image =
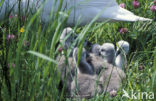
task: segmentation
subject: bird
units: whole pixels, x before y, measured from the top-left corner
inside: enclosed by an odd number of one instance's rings
[[[117,43],[117,47],[116,54],[115,65],[120,68],[123,69],[125,69],[127,66],[127,59],[126,55],[128,54],[130,45],[129,44],[127,41],[121,40],[118,42]]]
[[[100,54],[103,59],[107,62],[111,64],[114,64],[115,58],[115,46],[111,43],[104,43],[100,48]]]
[[[87,56],[86,58],[87,54],[87,53],[85,49],[86,48],[83,48],[81,58],[77,67],[78,69],[79,67],[78,72],[79,74],[80,72],[83,73],[93,75],[94,74],[92,66],[86,61]],[[78,52],[78,48],[76,48],[78,47],[74,48],[73,55],[74,62],[77,63],[78,56],[77,58]]]
[[[107,67],[107,63],[109,63],[113,64],[114,62],[113,63],[115,56],[115,48],[113,44],[111,43],[104,43],[102,46],[98,45],[93,45],[92,51],[94,52],[89,53],[87,57],[87,61],[93,68],[95,73],[98,74],[100,73],[103,68]]]
[[[91,52],[98,56],[100,55],[100,47],[102,47],[98,44],[93,44],[91,47]]]
[[[63,55],[57,57],[58,65],[57,64],[57,69],[61,76],[61,85],[66,85],[66,92],[70,92],[71,90],[70,91],[71,86],[71,83],[76,74],[81,72],[82,73],[90,75],[94,75],[92,74],[94,73],[91,66],[85,61],[86,57],[86,52],[84,48],[83,49],[80,60],[78,66],[77,64],[77,60],[78,48],[76,47],[75,46],[72,57],[68,57],[67,59],[67,63],[66,60],[66,59],[65,55],[61,54]]]
[[[78,77],[75,77],[71,84],[71,97],[75,97],[74,96],[82,98],[89,98],[87,99],[91,98],[97,94],[101,94],[103,91],[103,86],[102,84],[98,79],[97,75],[90,75],[82,73],[78,73],[77,76]]]
[[[60,89],[58,90],[62,90],[62,89],[65,84],[65,90],[66,92],[70,92],[70,90],[71,82],[72,82],[75,75],[76,69],[76,64],[74,62],[73,58],[71,57],[66,58],[64,55],[60,55],[62,56],[58,56],[56,60],[58,61],[57,70],[57,71],[60,76],[60,82],[59,87]],[[66,61],[67,59],[67,63]]]
[[[99,80],[103,86],[103,91],[105,92],[109,92],[111,96],[113,96],[117,94],[117,90],[120,89],[122,82],[126,77],[126,75],[122,69],[118,68],[115,64],[115,48],[113,44],[111,43],[104,43],[101,47],[100,45],[100,49],[99,51],[100,55],[97,55],[93,53],[90,53],[89,57],[90,59],[89,63],[93,66],[94,70],[100,79]],[[99,49],[99,47],[94,47],[97,48]]]
[[[61,34],[60,38],[60,42],[65,50],[69,49],[74,41],[77,37],[76,33],[75,33],[71,27],[68,27],[64,28]]]
[[[100,80],[104,86],[102,87],[104,87],[103,90],[105,92],[109,92],[111,96],[111,93],[120,89],[122,85],[122,82],[126,79],[126,75],[123,70],[119,68],[114,65],[110,64],[108,64],[107,68],[104,69],[100,74]],[[116,95],[115,93],[114,95]]]
[[[70,97],[75,97],[75,95],[80,97],[83,98],[92,98],[94,95],[99,94],[100,94],[105,91],[110,93],[111,94],[116,95],[114,93],[121,87],[122,81],[125,77],[125,74],[120,68],[116,67],[112,64],[106,61],[102,61],[105,59],[103,58],[102,57],[100,63],[104,65],[100,65],[106,67],[102,69],[98,75],[97,74],[92,72],[91,65],[84,59],[88,58],[86,56],[86,51],[83,47],[82,54],[79,64],[73,67],[76,69],[76,74],[74,74],[73,78],[69,80],[71,82],[68,82],[68,89],[70,93],[69,94]],[[74,48],[72,60],[73,61],[69,63],[72,63],[77,64],[77,60],[78,48]],[[104,44],[102,49],[106,48],[104,45],[106,45],[108,49],[110,49],[111,51],[109,52],[112,52],[112,50],[111,48],[108,48],[108,44]],[[97,59],[91,61],[94,62],[99,62],[96,60]],[[111,46],[109,47],[112,47],[112,44],[110,44]],[[107,49],[107,53],[109,53],[108,51]],[[94,56],[98,56],[96,55],[94,54]],[[91,58],[94,59],[94,57]],[[92,65],[93,66],[94,66],[96,65]],[[102,52],[104,52],[103,50]],[[64,64],[63,66],[65,66]],[[93,67],[95,68],[97,67]]]
[[[110,64],[107,64],[107,67],[101,71],[100,75],[95,75],[97,74],[91,75],[85,74],[80,72],[78,73],[77,74],[73,80],[71,84],[71,95],[69,96],[74,97],[74,95],[75,95],[82,98],[91,98],[97,94],[101,94],[105,92],[107,92],[112,96],[118,95],[117,94],[117,90],[119,90],[122,84],[122,82],[125,78],[126,77],[124,72],[121,69],[114,66]]]
[[[148,18],[144,18],[136,15],[129,11],[121,7],[117,4],[116,0],[82,0],[63,0],[63,3],[62,8],[67,10],[71,9],[70,14],[68,16],[67,26],[74,26],[76,25],[83,26],[89,23],[97,16],[99,17],[96,20],[96,22],[102,22],[110,20],[108,21],[129,21],[133,22],[138,21],[152,21],[152,20]],[[43,13],[43,20],[44,18],[47,22],[48,20],[49,11],[50,12],[52,7],[50,6],[54,3],[53,2],[52,0],[51,1],[49,0],[47,4],[44,9],[45,9]],[[57,0],[58,2],[56,4],[60,2]],[[46,16],[44,16],[45,14]]]
[[[127,10],[121,7],[117,4],[116,0],[73,0],[65,0],[61,1],[63,2],[61,6],[62,9],[59,11],[59,15],[62,16],[68,16],[67,24],[65,25],[69,26],[73,26],[77,25],[79,26],[83,26],[89,23],[97,16],[96,22],[104,22],[109,20],[110,21],[128,21],[132,22],[139,21],[152,21],[151,19],[138,16]],[[52,22],[49,20],[52,20],[50,16],[53,9],[53,14],[52,18],[54,18],[54,15],[59,7],[60,0],[57,0],[55,3],[55,0],[23,0],[20,2],[21,8],[20,6],[21,14],[25,14],[26,11],[31,14],[36,12],[41,9],[41,13],[40,16],[43,23],[47,23]],[[19,4],[18,0],[5,0],[2,5],[0,13],[0,18],[2,21],[5,17],[6,11],[8,14],[11,10],[11,14],[18,14],[18,7]],[[70,14],[69,15],[67,14],[68,10],[70,10]]]
[[[74,78],[71,84],[71,95],[69,96],[74,97],[76,94],[76,98],[78,95],[78,97],[83,98],[90,98],[97,94],[101,94],[103,90],[102,87],[102,82],[101,84],[99,80],[98,82],[98,78],[96,74],[95,75],[91,66],[86,60],[86,50],[83,48],[82,56],[80,60],[79,64],[77,68],[77,74]],[[78,48],[75,48],[73,54],[73,58],[75,58],[75,63],[77,63],[77,60]],[[85,65],[87,66],[84,66]]]
[[[70,56],[71,56],[74,49],[77,45],[78,43],[78,37],[82,35],[79,34],[79,35],[76,33],[75,32],[71,27],[67,27],[65,28],[64,28],[61,34],[59,39],[59,43],[62,45],[64,50],[66,50],[71,49]],[[85,40],[83,44],[84,47],[88,46],[86,47],[90,46],[91,43],[86,39]]]

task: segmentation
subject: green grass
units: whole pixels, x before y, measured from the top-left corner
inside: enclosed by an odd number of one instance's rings
[[[40,10],[33,15],[25,15],[26,19],[22,20],[20,15],[11,19],[9,17],[4,20],[0,22],[0,101],[46,101],[65,100],[62,94],[64,93],[60,94],[57,88],[60,80],[60,76],[56,69],[55,58],[59,53],[56,47],[55,47],[59,39],[60,34],[65,27],[65,23],[68,17],[64,15],[59,15],[60,7],[57,12],[54,16],[55,16],[54,23],[50,23],[45,27],[43,27],[39,17],[40,13]],[[86,37],[90,42],[95,43],[103,44],[105,42],[110,42],[116,44],[116,42],[122,39],[128,41],[130,44],[130,51],[128,55],[128,67],[126,71],[126,79],[123,86],[116,97],[110,98],[108,94],[104,97],[103,94],[94,97],[91,101],[98,101],[102,100],[109,101],[117,101],[121,100],[126,101],[132,101],[129,99],[121,97],[123,93],[122,89],[126,90],[130,94],[132,89],[135,92],[155,92],[156,95],[156,27],[155,29],[156,23],[154,22],[136,22],[132,23],[128,22],[104,23],[89,23],[91,24],[81,27],[73,27],[77,33],[80,33],[78,39],[78,47],[82,47],[83,42]],[[136,14],[140,16],[151,18],[156,18],[155,14],[150,11],[150,7],[153,0],[139,0],[141,5],[139,9],[134,9],[132,5],[132,0],[116,0],[120,3],[124,2],[126,4],[126,8],[132,11]],[[119,30],[121,27],[128,28],[128,33],[120,34]],[[15,35],[15,39],[7,41],[7,37],[10,33]],[[20,30],[24,25],[24,32],[20,32]],[[68,54],[71,49],[64,50]],[[139,70],[139,66],[143,66],[143,70]],[[11,65],[15,63],[15,67]],[[65,12],[70,14],[70,11]],[[81,53],[81,51],[78,52]]]

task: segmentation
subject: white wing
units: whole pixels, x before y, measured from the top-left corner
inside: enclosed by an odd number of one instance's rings
[[[90,22],[95,16],[101,12],[103,12],[99,18],[98,17],[97,21],[100,22],[110,19],[112,21],[134,21],[132,22],[137,21],[149,21],[147,20],[151,21],[151,19],[145,18],[135,15],[131,12],[125,9],[120,7],[115,0],[74,0],[76,1],[72,0],[73,1],[69,0],[67,0],[71,2],[68,2],[68,4],[71,3],[74,7],[75,5],[75,9],[73,9],[69,17],[70,17],[70,22],[68,19],[69,24],[70,23],[72,23],[71,21],[74,21],[75,18],[77,22],[77,19],[81,18],[81,25],[85,25],[85,24]],[[75,21],[74,23],[76,23]]]
[[[97,20],[97,22],[101,22],[109,19],[112,21],[145,21],[150,20],[151,22],[151,19],[140,17],[135,15],[131,12],[127,10],[122,8],[117,4],[116,0],[63,0],[63,8],[67,7],[67,9],[72,8],[71,12],[69,16],[68,22],[67,22],[69,26],[75,25],[79,20],[79,17],[81,22],[80,25],[85,25],[90,22],[92,21],[97,14],[101,13],[101,14]],[[11,13],[18,13],[18,0],[5,0],[2,6],[1,8],[0,6],[0,19],[3,19],[6,11],[7,5],[8,1],[9,3],[9,7],[7,8],[11,9],[14,6],[13,12]],[[41,13],[41,17],[43,22],[49,22],[49,18],[51,11],[51,9],[54,3],[54,0],[47,0],[47,3],[45,4],[43,9]],[[35,13],[38,8],[38,1],[39,1],[39,4],[42,5],[44,0],[33,0],[29,0],[30,1],[29,9],[34,11]],[[24,11],[25,11],[28,3],[28,0],[23,0],[22,1],[21,6],[21,10]],[[55,6],[55,9],[57,9],[58,5],[60,0],[56,0],[57,2]]]

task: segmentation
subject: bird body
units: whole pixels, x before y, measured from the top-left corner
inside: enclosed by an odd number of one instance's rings
[[[71,83],[72,82],[76,72],[76,63],[75,65],[74,61],[72,57],[69,57],[67,62],[66,64],[66,59],[64,55],[60,55],[62,56],[58,56],[57,59],[57,61],[60,63],[57,65],[57,69],[60,74],[61,78],[61,83],[60,81],[61,85],[67,84],[66,85],[66,87],[65,88],[67,92],[70,92],[71,90],[70,91]]]
[[[113,92],[113,95],[116,95],[117,91],[121,86],[122,84],[122,80],[124,80],[126,76],[123,70],[115,66],[115,48],[113,44],[111,43],[104,43],[101,47],[100,45],[100,50],[99,51],[100,55],[95,54],[98,52],[92,53],[90,53],[88,58],[90,58],[89,61],[89,63],[93,66],[94,70],[96,73],[96,75],[98,75],[100,79],[99,80],[103,85],[103,91],[109,92],[111,96],[112,92]],[[95,49],[93,50],[99,49],[99,47],[95,47]]]
[[[105,91],[111,93],[118,90],[121,86],[122,84],[122,80],[125,79],[125,74],[121,69],[106,61],[102,57],[98,56],[93,53],[91,53],[90,52],[89,57],[91,61],[86,61],[88,57],[86,57],[86,53],[85,49],[83,49],[82,54],[80,61],[78,65],[76,65],[77,61],[77,56],[78,48],[74,48],[73,55],[73,57],[68,58],[69,64],[71,66],[73,66],[69,71],[65,72],[69,74],[72,73],[73,77],[72,79],[70,75],[68,76],[67,74],[67,90],[65,91],[69,92],[69,96],[71,97],[75,97],[75,95],[79,97],[86,98],[90,98],[97,94],[100,94]],[[67,68],[64,62],[63,63],[65,65],[60,65],[59,68]],[[96,73],[92,73],[91,67],[91,65],[96,72]],[[64,74],[65,70],[63,70],[62,73],[63,74]],[[64,59],[66,58],[62,57],[63,60],[66,60]],[[110,48],[108,49],[112,50],[113,46],[112,48]],[[111,56],[113,54],[107,54]],[[61,64],[62,63],[60,61],[59,64]],[[108,43],[106,46],[108,47]],[[109,53],[107,49],[107,53]],[[72,72],[76,70],[76,72]],[[110,51],[110,52],[111,53],[113,51]],[[99,73],[97,73],[98,70]],[[115,55],[114,51],[113,52]],[[65,76],[63,75],[63,77],[62,78]],[[104,52],[103,50],[102,52]],[[105,55],[104,53],[103,55]]]
[[[102,71],[100,76],[100,80],[104,85],[104,91],[111,92],[113,90],[117,90],[121,87],[122,83],[122,82],[126,77],[125,73],[124,72],[124,71],[117,67],[113,65],[109,64],[109,66]]]
[[[86,61],[86,57],[87,53],[85,49],[83,47],[81,58],[78,65],[77,64],[78,68],[77,66],[78,72],[78,73],[82,73],[92,75],[94,74],[93,69],[90,64]],[[77,63],[77,58],[78,60],[77,56],[78,52],[78,48],[75,48],[73,52],[73,58],[75,63]]]
[[[101,73],[99,72],[103,71],[101,70],[107,67],[107,63],[103,58],[92,53],[91,52],[87,58],[88,61],[87,62],[92,66],[94,71],[97,75]]]
[[[127,65],[127,60],[125,55],[123,54],[119,54],[116,58],[115,62],[116,66],[122,69],[124,69]]]
[[[93,68],[95,73],[98,74],[102,71],[101,70],[108,67],[108,64],[114,64],[115,52],[115,48],[113,44],[111,43],[105,43],[101,46],[97,44],[94,44],[92,48],[92,53],[89,53],[89,56],[87,58],[87,62],[90,63],[90,64]]]
[[[118,48],[117,46],[116,54],[115,65],[120,68],[123,69],[127,67],[127,59],[126,55],[128,54],[130,45],[129,44],[127,41],[121,40],[118,42],[117,41]]]
[[[79,26],[85,25],[89,23],[98,15],[99,15],[97,19],[95,20],[98,22],[102,22],[107,20],[112,21],[133,21],[131,22],[138,21],[151,21],[151,19],[140,17],[125,9],[120,7],[116,2],[116,0],[75,0],[63,0],[62,7],[62,11],[66,11],[70,9],[71,9],[67,23],[67,26],[73,26],[79,23]],[[46,2],[44,3],[45,0],[22,0],[20,4],[21,4],[20,10],[22,10],[19,12],[24,12],[29,11],[29,13],[36,13],[39,8],[43,7],[43,9],[41,11],[41,16],[42,22],[44,22],[46,23],[50,21],[50,15],[53,8],[53,14],[56,13],[58,7],[61,0],[56,0],[56,3],[54,2],[55,0],[46,0]],[[14,14],[18,14],[18,5],[19,1],[17,0],[5,0],[2,5],[0,13],[0,19],[2,20],[5,16],[6,12],[9,12],[11,9],[11,13]],[[65,12],[64,15],[66,15]]]
[[[57,67],[58,72],[60,72],[61,78],[61,82],[63,85],[66,84],[66,91],[70,93],[71,89],[71,83],[73,80],[73,79],[77,73],[81,73],[91,75],[93,75],[93,71],[91,66],[85,61],[86,57],[86,54],[85,49],[83,49],[82,56],[81,56],[79,64],[77,64],[77,60],[78,48],[74,48],[73,55],[73,57],[68,57],[66,62],[66,57],[63,55],[57,57],[58,64]]]
[[[98,82],[98,77],[96,75],[92,76],[94,75],[90,75],[79,73],[78,75],[77,73],[77,78],[76,78],[72,81],[71,88],[71,96],[76,95],[81,97],[82,98],[90,98],[97,94],[101,94],[103,91],[102,86],[102,82],[101,84],[99,80]]]

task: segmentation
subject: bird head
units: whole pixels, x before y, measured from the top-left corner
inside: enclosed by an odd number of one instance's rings
[[[126,41],[122,40],[118,42],[117,43],[117,47],[116,56],[119,54],[123,54],[127,55],[129,51],[129,43]]]
[[[95,55],[99,55],[100,53],[100,47],[102,47],[98,44],[94,44],[91,48],[91,52],[95,54]]]
[[[71,46],[72,42],[76,39],[77,36],[76,35],[72,29],[73,28],[68,27],[64,29],[60,37],[60,44],[61,42],[63,46],[66,50],[67,49]]]
[[[104,43],[100,48],[100,54],[106,61],[110,63],[114,63],[115,55],[115,48],[113,44],[111,43]]]

